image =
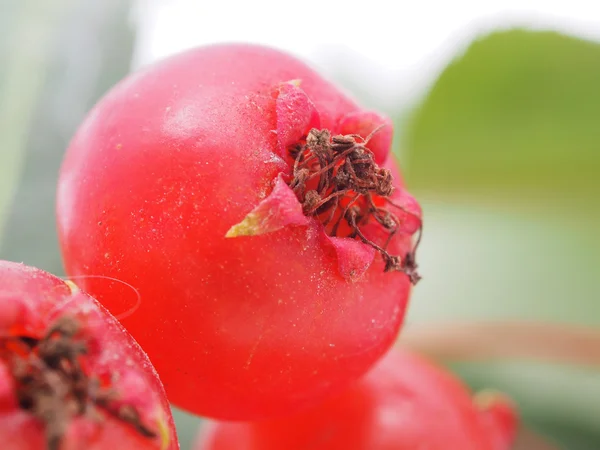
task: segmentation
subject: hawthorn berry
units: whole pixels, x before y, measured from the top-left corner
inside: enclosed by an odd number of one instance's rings
[[[139,308],[121,321],[153,360],[172,403],[197,414],[227,419],[253,419],[287,413],[313,405],[364,374],[392,345],[403,320],[411,286],[419,277],[414,253],[421,227],[421,207],[406,190],[390,151],[393,124],[386,116],[364,109],[329,82],[294,57],[262,46],[240,45],[212,45],[184,52],[145,68],[123,80],[93,108],[71,142],[62,167],[58,190],[57,213],[61,247],[68,274],[114,277],[136,287],[142,296]],[[82,286],[116,315],[130,309],[131,295],[104,279],[84,278]]]
[[[446,370],[413,353],[394,349],[364,377],[353,384],[343,393],[327,400],[313,409],[283,418],[254,422],[225,422],[211,421],[204,425],[196,443],[195,450],[373,450],[413,450],[417,449],[438,450],[458,449],[463,450],[510,450],[515,439],[517,424],[517,415],[511,401],[499,393],[483,392],[473,397],[463,384]]]
[[[179,448],[170,409],[161,383],[146,355],[130,335],[101,305],[73,285],[41,270],[12,262],[0,261],[0,447],[4,450],[89,450],[142,449],[174,450]]]

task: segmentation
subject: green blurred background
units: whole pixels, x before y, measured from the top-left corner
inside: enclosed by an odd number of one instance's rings
[[[389,112],[397,121],[395,149],[401,161],[409,187],[423,204],[425,215],[425,235],[419,258],[424,279],[414,292],[408,324],[447,319],[541,319],[600,326],[600,240],[597,233],[600,222],[600,44],[555,33],[517,29],[482,35],[452,60],[429,91],[413,107],[401,104]],[[63,275],[53,215],[55,186],[61,157],[79,122],[93,103],[129,70],[136,34],[130,19],[130,2],[124,0],[82,1],[75,0],[27,1],[0,0],[0,219],[0,257],[33,265]],[[451,367],[475,388],[491,386],[508,392],[519,402],[526,422],[568,450],[596,450],[600,448],[600,370],[510,362],[489,364],[456,364]],[[189,448],[200,420],[175,410],[183,450]],[[339,80],[370,106],[374,100],[340,76]]]

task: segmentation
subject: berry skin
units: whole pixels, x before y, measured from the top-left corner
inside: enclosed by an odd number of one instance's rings
[[[90,112],[66,152],[59,183],[57,213],[61,246],[67,272],[72,276],[88,275],[114,277],[134,286],[141,294],[140,308],[121,321],[154,361],[172,403],[197,414],[219,418],[247,420],[274,416],[311,406],[364,374],[394,342],[403,319],[412,281],[418,280],[414,255],[414,236],[421,226],[421,209],[405,189],[390,151],[392,128],[390,119],[364,109],[301,62],[281,52],[253,45],[215,45],[185,52],[148,67],[122,81]],[[117,316],[131,308],[131,298],[116,284],[88,277],[80,284]]]
[[[0,437],[2,450],[95,450],[138,449],[175,450],[179,448],[169,406],[160,380],[142,349],[114,318],[98,303],[73,285],[41,270],[12,262],[0,261]]]
[[[390,352],[372,371],[341,394],[308,411],[280,419],[247,423],[210,421],[202,428],[194,450],[385,450],[446,450],[450,449],[471,450],[508,450],[512,448],[517,426],[517,416],[510,400],[498,393],[481,393],[473,398],[462,383],[445,370],[414,354],[398,349]]]

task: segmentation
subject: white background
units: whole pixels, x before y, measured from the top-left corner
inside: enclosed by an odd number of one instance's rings
[[[594,0],[562,1],[485,0],[421,1],[370,0],[365,2],[316,0],[277,1],[271,0],[139,0],[133,17],[138,27],[139,38],[133,65],[139,66],[186,48],[214,42],[235,41],[262,43],[289,51],[308,61],[325,75],[342,77],[362,91],[369,93],[377,104],[383,108],[413,101],[431,84],[449,61],[475,38],[492,30],[516,26],[537,29],[551,29],[593,39],[600,39],[600,3]]]

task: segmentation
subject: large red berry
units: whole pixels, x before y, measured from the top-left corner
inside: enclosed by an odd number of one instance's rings
[[[365,110],[298,60],[274,50],[251,45],[219,45],[192,50],[148,67],[121,82],[89,114],[68,149],[60,177],[57,214],[64,259],[69,275],[102,275],[118,278],[138,288],[142,305],[122,322],[146,350],[161,375],[170,399],[177,405],[197,413],[214,417],[248,419],[273,415],[312,405],[364,373],[393,343],[403,318],[411,282],[418,280],[411,236],[421,227],[420,207],[403,188],[390,149],[392,130],[390,119]],[[118,285],[89,277],[81,284],[116,315],[130,308],[131,298]]]
[[[161,382],[142,349],[114,318],[97,302],[70,284],[43,271],[20,264],[0,261],[0,441],[2,450],[94,450],[139,449],[175,450],[179,448],[169,407]]]
[[[482,393],[473,398],[462,383],[445,370],[415,355],[402,350],[392,352],[368,374],[340,395],[326,401],[314,409],[285,418],[251,423],[210,421],[205,425],[194,450],[414,450],[418,449],[437,450],[510,450],[515,437],[517,418],[510,401],[500,394]]]

